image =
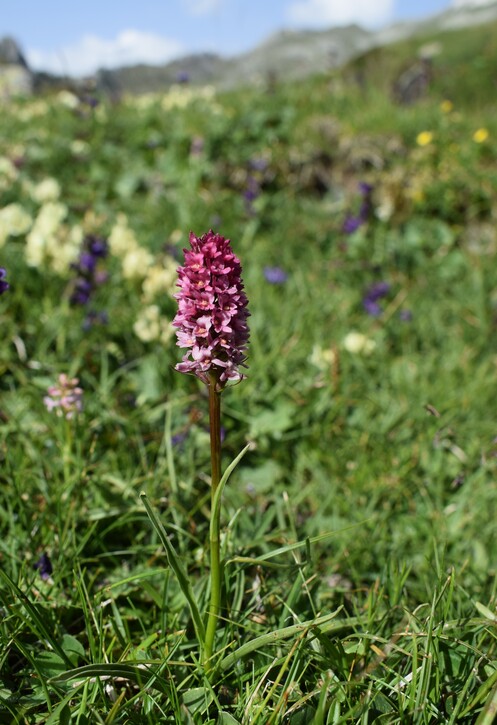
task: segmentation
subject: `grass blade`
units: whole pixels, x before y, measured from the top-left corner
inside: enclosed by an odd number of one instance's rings
[[[249,449],[252,447],[252,443],[248,443],[230,464],[226,469],[218,485],[213,502],[213,507],[211,512],[210,525],[211,534],[214,523],[218,518],[220,512],[222,495],[224,489],[233,471]]]
[[[31,620],[30,625],[33,630],[39,637],[47,642],[50,646],[61,658],[68,667],[73,667],[73,664],[63,649],[58,642],[54,634],[49,628],[35,605],[33,605],[27,596],[10,578],[7,574],[0,569],[0,576],[10,589],[20,601],[27,612]]]
[[[152,508],[145,493],[141,493],[140,497],[145,507],[147,514],[159,537],[165,549],[169,565],[176,575],[178,582],[188,604],[192,618],[197,638],[202,649],[203,648],[205,639],[205,629],[190,581],[187,573],[179,557],[169,539],[166,531],[160,520]]]
[[[352,618],[335,622],[334,619],[342,609],[341,607],[333,613],[311,620],[286,627],[260,636],[246,643],[233,652],[223,658],[219,664],[219,668],[222,672],[228,670],[235,665],[237,661],[242,659],[253,652],[297,635],[303,632],[319,628],[320,632],[338,631],[344,628],[357,624],[359,620],[356,618]]]

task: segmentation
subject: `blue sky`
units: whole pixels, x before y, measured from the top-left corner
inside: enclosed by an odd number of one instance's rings
[[[487,0],[87,0],[72,3],[65,0],[4,0],[0,20],[0,36],[11,35],[19,42],[31,67],[75,75],[89,74],[98,67],[112,67],[136,62],[163,63],[190,53],[210,51],[226,56],[234,55],[251,49],[280,29],[323,28],[355,22],[367,27],[378,27],[400,20],[430,16],[453,5],[484,4]]]

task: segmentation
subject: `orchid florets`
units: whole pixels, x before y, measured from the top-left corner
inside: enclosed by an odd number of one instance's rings
[[[188,349],[181,362],[175,368],[181,372],[194,374],[207,384],[214,379],[217,389],[222,390],[228,381],[239,381],[244,377],[239,368],[245,366],[247,345],[249,337],[247,319],[249,315],[248,304],[241,277],[241,263],[232,250],[230,240],[210,231],[199,238],[190,232],[190,250],[184,249],[185,265],[178,269],[178,285],[180,290],[175,296],[178,301],[178,311],[172,324],[177,328],[177,346]]]
[[[60,374],[58,378],[58,384],[48,388],[48,395],[43,398],[45,406],[49,412],[54,411],[60,417],[64,417],[69,420],[82,411],[83,407],[82,396],[83,398],[83,390],[78,384],[79,378],[71,378],[65,374]]]

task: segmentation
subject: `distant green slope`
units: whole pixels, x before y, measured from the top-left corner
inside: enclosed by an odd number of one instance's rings
[[[343,70],[344,77],[350,82],[354,80],[369,88],[373,87],[391,93],[401,74],[414,65],[424,55],[431,56],[432,74],[429,92],[431,96],[450,99],[459,106],[484,106],[495,102],[497,90],[497,21],[489,24],[457,30],[429,33],[421,35],[389,45],[370,50],[352,61]]]

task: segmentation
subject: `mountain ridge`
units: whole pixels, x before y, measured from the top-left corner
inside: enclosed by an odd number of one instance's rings
[[[127,66],[116,69],[100,69],[96,75],[97,84],[104,88],[110,81],[115,90],[120,89],[125,92],[144,92],[157,90],[157,85],[166,86],[186,79],[193,85],[209,83],[224,91],[242,85],[271,81],[272,77],[284,80],[297,80],[316,73],[343,66],[355,58],[373,49],[433,31],[448,31],[486,23],[497,19],[497,1],[483,5],[454,7],[418,20],[397,22],[376,30],[368,30],[357,24],[333,27],[323,30],[306,29],[302,30],[282,29],[270,35],[249,51],[229,57],[206,53],[192,54],[160,66],[151,66],[144,64]],[[147,85],[147,77],[155,76],[155,81]],[[209,60],[205,65],[198,61],[202,58]]]
[[[341,67],[371,50],[431,32],[449,31],[486,23],[497,20],[497,0],[481,5],[469,5],[454,7],[418,20],[397,22],[376,30],[368,30],[357,24],[337,26],[322,30],[305,29],[301,30],[282,29],[269,36],[251,50],[228,57],[208,52],[194,53],[174,59],[165,64],[132,64],[114,68],[100,68],[92,77],[78,78],[31,71],[34,90],[40,90],[61,86],[67,83],[74,85],[92,85],[104,92],[117,94],[128,93],[136,95],[163,90],[177,83],[188,83],[194,86],[210,84],[221,90],[228,90],[244,85],[270,82],[275,79],[298,80],[313,74]]]

